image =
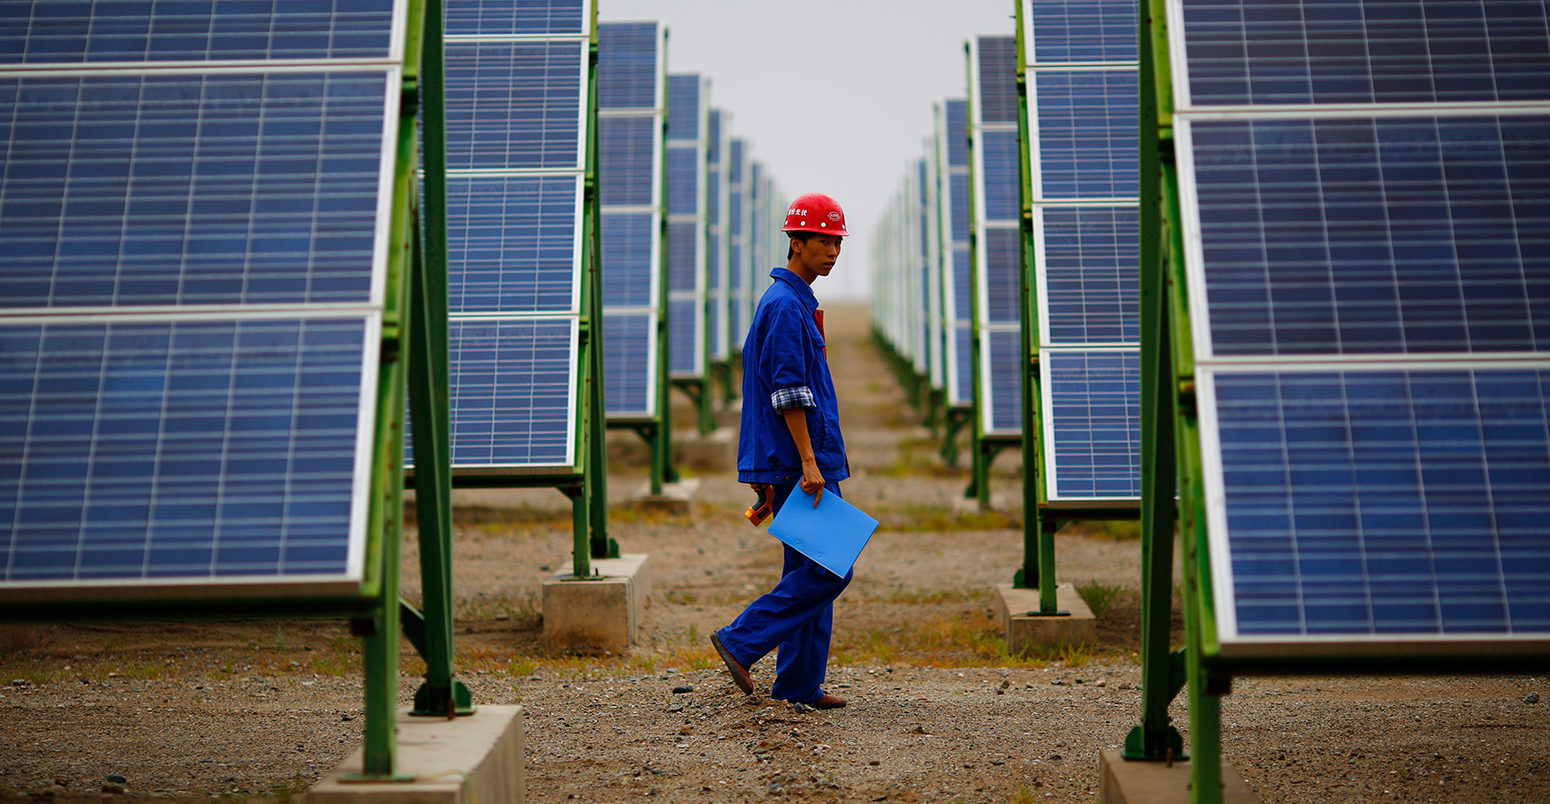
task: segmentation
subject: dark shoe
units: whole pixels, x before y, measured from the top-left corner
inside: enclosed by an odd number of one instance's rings
[[[745,694],[753,694],[753,686],[750,674],[730,653],[723,645],[717,632],[713,632],[710,636],[710,641],[725,664],[736,686]]]
[[[821,698],[808,704],[814,708],[824,710],[842,708],[848,703],[847,699],[843,697],[829,693],[825,693]]]

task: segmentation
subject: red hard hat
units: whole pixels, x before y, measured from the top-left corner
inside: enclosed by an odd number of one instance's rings
[[[840,236],[847,236],[844,213],[840,206],[832,197],[819,193],[809,193],[800,196],[793,201],[788,208],[785,225],[781,228],[784,233],[798,231]]]

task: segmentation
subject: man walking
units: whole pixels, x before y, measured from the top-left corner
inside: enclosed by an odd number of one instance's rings
[[[772,283],[758,303],[743,350],[743,404],[738,455],[739,482],[770,490],[777,512],[798,485],[819,500],[824,493],[840,494],[839,483],[849,476],[835,393],[827,362],[821,314],[810,285],[833,269],[846,233],[843,209],[828,195],[809,193],[791,202],[782,231],[789,234],[788,265],[771,270]],[[845,698],[822,691],[832,631],[833,602],[848,584],[854,572],[842,578],[786,545],[782,577],[773,590],[757,599],[729,625],[710,636],[737,686],[746,694],[754,690],[748,668],[779,647],[772,696],[828,710],[846,705]]]

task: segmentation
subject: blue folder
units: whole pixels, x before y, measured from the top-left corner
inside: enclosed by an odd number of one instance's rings
[[[781,541],[840,577],[848,573],[878,526],[878,521],[832,492],[823,494],[816,509],[813,504],[814,496],[796,488],[776,515],[768,531]]]

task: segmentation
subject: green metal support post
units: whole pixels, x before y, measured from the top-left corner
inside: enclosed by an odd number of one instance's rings
[[[976,498],[982,510],[990,508],[988,473],[991,456],[987,455],[984,441],[981,402],[982,375],[981,360],[982,341],[979,321],[980,317],[977,236],[975,223],[978,211],[975,204],[975,175],[970,169],[967,184],[969,226],[970,284],[971,309],[970,346],[971,372],[975,403],[968,424],[971,459],[971,480],[964,497]],[[968,162],[973,165],[974,138],[972,132],[973,111],[975,102],[973,69],[967,57],[970,52],[969,44],[965,42],[967,91],[965,108],[969,123],[966,127]]]
[[[424,23],[419,78],[424,200],[419,226],[413,226],[416,259],[411,275],[410,315],[412,323],[408,372],[409,405],[417,464],[415,485],[424,613],[423,643],[417,645],[427,664],[426,681],[416,692],[412,714],[434,716],[473,713],[468,687],[454,678],[451,548],[452,519],[448,355],[446,152],[441,0],[424,0]]]
[[[382,317],[382,353],[378,384],[378,436],[374,444],[372,500],[368,506],[368,527],[382,543],[376,569],[380,576],[379,603],[372,615],[352,621],[352,632],[363,638],[364,712],[363,766],[358,778],[381,781],[396,780],[396,716],[398,685],[400,624],[399,585],[403,511],[404,412],[406,404],[406,356],[403,347],[415,334],[410,310],[415,263],[413,202],[418,140],[415,119],[419,98],[418,73],[424,6],[416,1],[411,9],[398,126],[389,239],[386,289]]]
[[[588,546],[577,545],[573,568],[579,578],[590,563],[582,553],[590,551],[590,557],[605,558],[619,556],[618,544],[608,536],[608,514],[605,393],[601,263],[601,230],[598,172],[599,159],[598,124],[598,39],[597,10],[595,2],[591,8],[591,34],[589,43],[588,126],[583,194],[583,239],[582,328],[585,379],[584,390],[587,401],[582,433],[585,440],[584,500],[576,505],[577,509],[586,508]]]
[[[1167,709],[1185,681],[1180,655],[1171,652],[1169,644],[1172,606],[1172,563],[1176,514],[1173,500],[1177,483],[1177,468],[1174,397],[1170,386],[1174,375],[1165,262],[1160,153],[1159,93],[1166,91],[1167,75],[1159,76],[1155,51],[1161,31],[1150,23],[1150,14],[1161,12],[1160,5],[1144,2],[1139,5],[1140,137],[1140,255],[1142,498],[1142,621],[1143,701],[1142,722],[1127,736],[1124,753],[1126,760],[1169,761],[1186,757],[1182,737],[1170,723]]]
[[[1047,518],[1044,489],[1044,465],[1041,439],[1042,423],[1038,407],[1042,381],[1039,340],[1037,336],[1035,260],[1030,171],[1025,168],[1019,171],[1020,243],[1020,294],[1019,301],[1021,354],[1025,357],[1022,367],[1022,423],[1024,564],[1014,577],[1014,585],[1026,587],[1030,583],[1036,583],[1039,590],[1039,615],[1060,616],[1056,599],[1054,533],[1059,524]],[[1016,79],[1019,97],[1018,130],[1019,152],[1023,161],[1030,157],[1026,146],[1031,137],[1027,113],[1027,78],[1023,36],[1019,34],[1016,41]],[[1019,32],[1023,30],[1022,4],[1015,1],[1014,21]]]

